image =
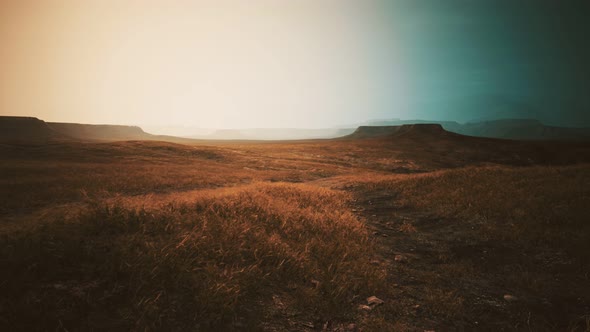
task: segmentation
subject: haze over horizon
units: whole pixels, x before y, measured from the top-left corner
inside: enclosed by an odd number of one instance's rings
[[[586,40],[590,5],[585,1],[479,1],[387,0],[219,1],[83,1],[67,0],[25,1],[7,0],[0,3],[0,98],[0,115],[34,116],[47,121],[154,126],[182,126],[206,128],[327,128],[390,118],[465,121],[505,118],[533,118],[548,124],[568,126],[590,126],[590,97],[586,91],[590,83],[590,48]]]

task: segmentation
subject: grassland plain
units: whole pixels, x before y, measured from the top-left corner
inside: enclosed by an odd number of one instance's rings
[[[3,330],[192,330],[331,331],[514,330],[549,330],[586,331],[590,329],[589,226],[587,221],[590,185],[590,145],[579,143],[529,143],[464,139],[453,136],[434,139],[420,137],[257,143],[237,142],[190,145],[137,141],[102,143],[1,144],[0,178],[0,251],[0,324]],[[358,310],[372,294],[386,301],[370,310]],[[518,299],[511,302],[502,299],[506,293]]]

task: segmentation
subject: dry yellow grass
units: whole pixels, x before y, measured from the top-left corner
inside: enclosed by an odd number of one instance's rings
[[[590,245],[585,236],[590,228],[587,217],[588,207],[590,203],[590,169],[586,166],[571,166],[569,167],[531,167],[521,168],[499,167],[474,167],[410,176],[380,177],[376,180],[369,180],[366,185],[374,189],[386,189],[398,194],[397,204],[401,207],[423,210],[445,218],[455,218],[480,226],[482,235],[498,240],[529,242],[532,247],[539,244],[564,246],[586,263],[590,263]]]
[[[59,143],[44,145],[1,145],[0,186],[0,293],[0,326],[8,330],[209,330],[220,329],[257,330],[306,330],[297,323],[313,321],[315,325],[355,322],[365,330],[412,330],[424,323],[413,321],[416,314],[391,299],[400,295],[390,286],[393,276],[387,264],[390,254],[374,244],[392,238],[374,237],[366,224],[373,215],[359,216],[366,206],[353,212],[350,207],[364,197],[381,191],[394,198],[396,209],[427,213],[440,220],[453,220],[460,234],[477,245],[486,240],[509,243],[518,249],[558,252],[576,261],[577,270],[563,276],[578,285],[588,266],[587,221],[590,170],[587,165],[531,167],[485,166],[492,162],[522,164],[542,153],[508,142],[488,156],[485,151],[462,145],[460,153],[444,152],[447,147],[454,149],[456,143],[368,140],[249,144],[244,143],[189,146],[159,142]],[[479,266],[459,259],[451,252],[442,250],[437,255],[443,263],[411,277],[432,287],[413,287],[411,296],[424,299],[424,312],[442,321],[472,319],[461,312],[470,309],[470,296],[449,288],[454,278],[473,279],[483,276]],[[553,285],[548,281],[553,275],[539,273],[543,267],[532,261],[499,267],[510,277],[500,280],[516,289],[543,290]],[[389,296],[384,305],[366,315],[355,309],[369,295]],[[410,220],[390,228],[407,238],[423,236],[425,230]],[[553,159],[542,159],[542,163],[562,164],[586,146],[577,146]],[[399,267],[411,272],[413,262]],[[519,149],[524,153],[513,158],[510,153]],[[472,164],[478,167],[456,168]]]
[[[373,252],[366,227],[345,208],[348,197],[344,193],[303,185],[275,184],[256,184],[218,194],[207,194],[182,202],[172,201],[139,205],[116,201],[108,203],[96,202],[82,212],[80,216],[66,222],[55,221],[1,236],[3,289],[2,308],[5,326],[19,326],[29,330],[62,324],[82,329],[99,329],[206,330],[233,327],[237,324],[256,329],[268,313],[273,295],[281,295],[295,310],[310,311],[317,315],[350,319],[354,306],[350,304],[356,296],[367,296],[383,283],[383,273],[370,263]]]
[[[445,321],[448,329],[464,328],[474,319],[499,329],[518,326],[537,331],[565,330],[570,331],[584,331],[590,327],[587,322],[590,289],[587,284],[590,273],[590,226],[587,209],[590,205],[590,167],[585,165],[562,167],[509,167],[503,166],[462,168],[415,175],[400,175],[350,178],[361,197],[368,194],[390,199],[378,206],[394,207],[398,213],[420,213],[415,226],[401,218],[398,237],[391,241],[407,240],[406,246],[424,246],[429,249],[430,264],[418,262],[394,269],[395,273],[403,274],[411,281],[409,292],[421,298],[424,312]],[[507,304],[502,294],[516,294],[521,299],[514,304]],[[482,297],[496,304],[481,309]],[[411,287],[415,280],[425,282],[419,291]],[[469,328],[484,328],[483,324]],[[480,317],[483,311],[487,317]],[[413,228],[416,232],[406,231]]]

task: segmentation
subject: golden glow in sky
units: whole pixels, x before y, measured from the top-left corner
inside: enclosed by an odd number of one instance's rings
[[[318,127],[349,123],[366,119],[368,110],[378,109],[382,83],[375,78],[381,69],[371,46],[379,36],[381,19],[377,10],[364,1],[324,1],[320,0],[286,1],[88,1],[84,0],[56,1],[15,1],[0,1],[0,37],[3,45],[0,51],[0,114],[35,116],[48,121],[121,124],[184,125],[215,128],[264,127]],[[402,96],[402,83],[396,88]]]

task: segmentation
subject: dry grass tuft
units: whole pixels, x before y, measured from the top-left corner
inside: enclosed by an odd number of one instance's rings
[[[490,240],[520,243],[530,247],[546,246],[566,249],[569,254],[575,256],[584,264],[590,264],[590,244],[585,236],[590,233],[590,225],[587,221],[587,210],[590,205],[590,168],[583,166],[572,167],[537,167],[519,168],[499,167],[469,168],[438,172],[412,177],[405,180],[382,183],[382,185],[398,193],[398,203],[402,206],[430,211],[441,217],[456,218],[478,226],[481,235]]]
[[[349,301],[356,295],[366,296],[383,281],[382,272],[370,264],[372,249],[366,229],[345,207],[348,197],[343,193],[302,185],[274,184],[256,184],[216,196],[205,195],[191,202],[156,204],[139,208],[117,202],[92,204],[75,222],[43,224],[26,231],[5,235],[1,238],[2,258],[2,309],[3,325],[18,326],[31,330],[62,325],[69,329],[93,329],[208,330],[215,328],[228,328],[237,323],[255,328],[263,319],[275,293],[286,294],[292,307],[324,317],[346,317],[354,307]]]

